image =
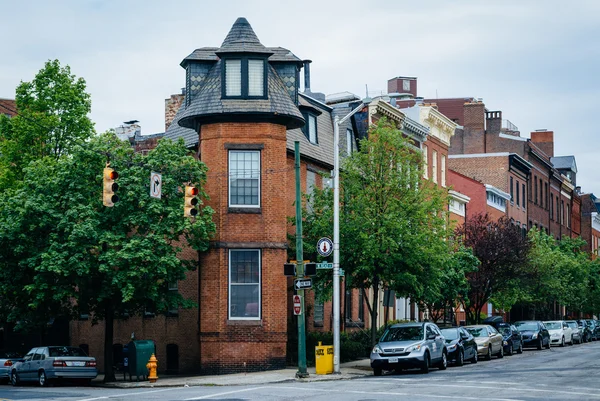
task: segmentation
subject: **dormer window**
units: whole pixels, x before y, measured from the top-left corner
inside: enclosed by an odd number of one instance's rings
[[[314,144],[318,144],[317,129],[317,117],[313,114],[309,112],[303,113],[306,123],[302,130],[310,143]]]
[[[224,58],[222,81],[223,79],[222,94],[222,98],[245,99],[266,99],[267,88],[266,87],[267,82],[266,77],[266,63],[265,59],[244,57],[240,58]]]

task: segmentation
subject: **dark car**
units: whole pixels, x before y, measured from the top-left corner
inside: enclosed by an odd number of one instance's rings
[[[536,347],[539,351],[544,347],[550,350],[550,334],[542,321],[519,321],[514,323],[514,326],[521,332],[523,343],[523,347]]]
[[[592,331],[586,320],[577,320],[577,323],[582,335],[582,340],[584,343],[587,342],[592,341]]]
[[[520,354],[523,352],[523,341],[522,336],[520,332],[515,326],[508,323],[499,323],[495,326],[499,332],[503,337],[504,354],[509,355],[513,355],[514,351]]]
[[[478,360],[477,345],[473,336],[468,331],[461,327],[455,327],[451,328],[445,328],[440,330],[445,339],[447,351],[448,351],[448,361],[452,361],[458,366],[463,366],[465,359],[473,363],[477,363]]]
[[[598,326],[596,321],[592,319],[586,319],[587,324],[590,329],[591,335],[591,340],[594,341],[600,339],[600,326]]]

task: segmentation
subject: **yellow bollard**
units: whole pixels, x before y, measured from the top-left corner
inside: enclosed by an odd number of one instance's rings
[[[150,359],[146,365],[147,369],[149,370],[149,374],[148,378],[150,383],[154,383],[156,382],[158,378],[157,373],[157,368],[158,362],[154,354],[152,354],[150,358]]]

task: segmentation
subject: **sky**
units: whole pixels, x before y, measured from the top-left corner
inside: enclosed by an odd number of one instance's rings
[[[418,77],[418,95],[428,98],[473,96],[482,99],[489,110],[499,110],[528,138],[531,131],[544,128],[555,131],[555,155],[575,155],[579,172],[577,180],[583,191],[600,194],[599,150],[595,149],[597,108],[594,100],[600,89],[600,1],[508,0],[348,1],[227,0],[223,1],[86,0],[22,1],[0,0],[0,98],[14,98],[15,88],[22,81],[31,81],[47,60],[57,59],[77,76],[85,79],[92,98],[92,118],[99,133],[130,120],[139,120],[144,134],[164,132],[164,99],[180,91],[185,83],[185,72],[178,64],[196,48],[220,45],[238,16],[247,18],[263,45],[287,47],[300,59],[311,59],[311,91],[328,94],[350,91],[364,98],[367,87],[370,96],[386,93],[388,79],[398,76]]]

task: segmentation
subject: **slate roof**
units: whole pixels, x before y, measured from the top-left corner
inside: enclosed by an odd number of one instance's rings
[[[245,18],[241,17],[236,20],[236,21],[232,27],[217,53],[245,52],[246,53],[259,53],[272,54],[272,52],[263,45],[260,42],[249,23]]]
[[[577,168],[574,156],[559,156],[555,157],[550,157],[551,162],[555,168],[560,170],[567,169],[568,169],[576,173],[577,173]]]
[[[176,142],[179,138],[183,138],[186,147],[190,148],[197,144],[199,141],[198,133],[193,129],[182,127],[178,123],[185,110],[185,100],[184,100],[165,133],[164,138],[170,139]]]
[[[220,49],[216,47],[204,47],[195,50],[188,56],[181,61],[180,65],[185,68],[185,67],[189,61],[202,61],[215,62],[219,60],[219,58],[216,53]],[[268,59],[269,62],[295,62],[302,64],[302,60],[295,55],[290,50],[280,47],[266,47],[273,54]]]

